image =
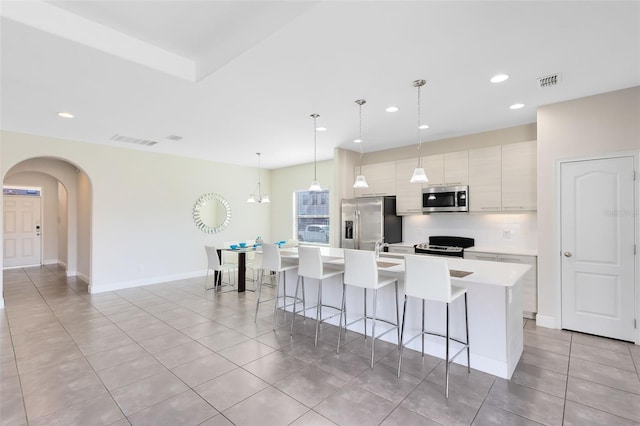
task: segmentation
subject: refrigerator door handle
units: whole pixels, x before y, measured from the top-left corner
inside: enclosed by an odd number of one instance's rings
[[[360,211],[356,209],[354,212],[354,249],[359,250],[360,248]]]

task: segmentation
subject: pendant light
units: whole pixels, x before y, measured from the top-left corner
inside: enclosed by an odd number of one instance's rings
[[[314,138],[314,178],[308,190],[309,191],[316,192],[323,191],[317,179],[317,129],[316,125],[317,121],[317,118],[319,118],[319,114],[310,114],[310,117],[313,118]]]
[[[257,193],[258,195],[256,199],[255,193],[250,194],[249,199],[248,197],[247,203],[270,203],[269,195],[261,193],[261,181],[260,177],[261,173],[261,165],[260,161],[261,153],[255,153],[258,157],[258,182],[257,186],[258,190]]]
[[[356,178],[354,183],[353,188],[368,188],[368,184],[365,177],[362,173],[362,164],[363,150],[362,145],[363,141],[362,134],[362,105],[366,103],[366,100],[361,99],[354,102],[359,106],[359,138],[353,142],[360,143],[360,160],[359,173]]]
[[[417,124],[418,130],[418,164],[414,171],[412,176],[410,180],[411,183],[424,183],[428,182],[428,179],[422,164],[420,152],[421,144],[421,133],[422,129],[421,120],[421,100],[420,93],[421,87],[426,84],[426,80],[416,80],[412,83],[417,89],[417,114],[418,120]]]

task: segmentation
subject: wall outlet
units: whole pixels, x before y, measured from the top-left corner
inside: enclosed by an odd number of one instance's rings
[[[506,229],[504,230],[503,231],[503,239],[510,239],[511,237],[511,231],[510,229]]]

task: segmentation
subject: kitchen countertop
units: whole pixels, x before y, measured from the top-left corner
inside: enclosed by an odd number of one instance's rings
[[[475,246],[465,249],[465,251],[472,252],[490,253],[501,254],[523,255],[528,256],[537,256],[537,250],[528,248],[507,247],[491,246]]]
[[[514,286],[530,268],[530,266],[511,263],[476,260],[465,259],[456,257],[447,258],[449,269],[472,272],[472,274],[462,278],[457,278],[451,277],[453,282],[460,281],[465,282],[508,287]],[[381,257],[397,265],[385,269],[381,272],[404,275],[404,263],[403,259],[405,255],[401,254],[399,256],[392,253],[381,253]],[[335,248],[321,247],[321,254],[332,259],[324,263],[330,265],[342,266],[344,264],[343,257],[343,249]],[[289,256],[293,258],[297,256],[297,249],[282,249],[283,259]]]

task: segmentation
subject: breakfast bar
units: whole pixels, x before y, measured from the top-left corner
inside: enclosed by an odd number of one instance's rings
[[[472,368],[507,379],[511,377],[523,351],[523,318],[521,280],[530,267],[520,264],[471,260],[459,258],[447,258],[452,284],[468,289],[468,302],[471,362]],[[388,255],[380,258],[378,265],[380,273],[398,278],[401,304],[403,292],[404,255]],[[445,322],[444,305],[426,302],[426,330],[444,333]],[[395,318],[395,297],[392,286],[383,290],[378,297],[378,317],[390,319]],[[417,301],[410,299],[407,310],[405,335],[414,335],[421,327],[421,304]],[[463,305],[454,302],[451,306],[451,336],[456,337],[464,336]],[[341,297],[341,281],[335,279],[324,283],[322,300],[338,305]],[[322,248],[323,260],[326,268],[343,268],[343,249]],[[428,335],[425,339],[425,353],[444,359],[444,340]],[[349,317],[362,315],[363,302],[361,292],[348,293],[347,310]],[[292,261],[297,259],[297,249],[282,249],[281,256]],[[306,292],[308,306],[315,304],[315,290]],[[382,339],[397,344],[396,333],[388,333]],[[415,350],[421,350],[420,339],[416,339],[408,347]],[[455,362],[466,365],[466,354],[461,354]],[[352,331],[363,333],[362,325],[358,323]],[[295,272],[290,272],[288,282],[295,282]],[[317,285],[313,280],[307,280],[309,286]],[[337,317],[327,322],[337,325]]]

